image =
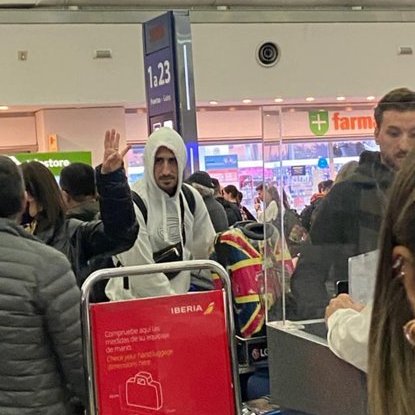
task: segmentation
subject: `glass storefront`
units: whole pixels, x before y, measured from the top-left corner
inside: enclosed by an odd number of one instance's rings
[[[310,199],[317,191],[318,182],[334,178],[342,165],[352,160],[358,160],[362,151],[379,149],[372,137],[373,130],[367,115],[371,110],[364,106],[360,113],[340,107],[333,107],[327,111],[320,108],[304,107],[295,110],[282,107],[264,106],[262,110],[263,118],[263,137],[247,141],[237,137],[224,139],[220,137],[214,138],[209,142],[199,144],[200,169],[208,171],[211,176],[217,178],[223,187],[229,184],[235,185],[243,194],[243,204],[253,211],[255,197],[257,196],[256,187],[263,182],[274,184],[284,189],[292,206],[299,213],[310,203]],[[144,145],[133,145],[128,155],[128,176],[131,184],[140,178],[144,172],[143,157]],[[326,131],[312,130],[314,120],[320,126],[327,124]]]
[[[302,107],[289,109],[284,107],[269,106],[261,108],[262,121],[261,126],[262,136],[249,138],[233,137],[212,137],[208,140],[204,138],[199,144],[199,158],[200,168],[219,180],[222,187],[233,183],[243,194],[243,205],[254,214],[258,193],[256,189],[261,184],[274,188],[278,194],[278,211],[289,211],[292,224],[299,220],[298,216],[318,191],[318,183],[329,179],[334,180],[340,168],[350,161],[358,161],[361,153],[366,150],[376,151],[378,148],[373,137],[373,108],[366,106],[353,110],[336,106],[324,108]],[[267,321],[281,320],[287,316],[286,307],[290,297],[291,278],[295,270],[304,235],[298,226],[286,227],[285,213],[269,221],[270,227],[266,226],[264,242],[259,248],[263,257],[264,280],[261,288],[268,313]],[[128,155],[128,167],[129,181],[134,182],[144,173],[143,156],[143,144],[133,146]],[[266,212],[266,205],[262,202],[262,210]],[[284,193],[287,199],[284,204]]]

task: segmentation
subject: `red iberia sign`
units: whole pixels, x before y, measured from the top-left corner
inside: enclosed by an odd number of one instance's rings
[[[124,301],[91,305],[91,314],[96,388],[98,411],[99,415],[166,415],[170,414],[185,415],[234,415],[234,403],[230,361],[226,330],[223,292],[214,291],[156,298]]]

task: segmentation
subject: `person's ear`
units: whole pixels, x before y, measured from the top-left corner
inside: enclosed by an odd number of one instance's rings
[[[415,314],[415,270],[414,257],[411,251],[407,247],[402,245],[398,245],[393,248],[392,255],[393,266],[394,270],[400,278],[402,278],[406,293],[408,299]]]
[[[23,212],[27,209],[26,208],[28,201],[28,195],[27,191],[24,191],[21,200],[21,212]]]
[[[376,144],[379,144],[379,139],[380,127],[379,128],[376,124],[374,131],[374,135]]]
[[[61,188],[61,193],[64,200],[65,204],[69,204],[71,200],[71,198],[68,192],[62,189]]]
[[[26,202],[31,202],[35,200],[34,198],[29,192],[25,191],[25,194]]]

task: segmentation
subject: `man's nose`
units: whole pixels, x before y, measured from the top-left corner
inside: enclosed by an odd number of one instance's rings
[[[415,148],[415,140],[406,133],[405,133],[401,139],[399,143],[400,151],[408,152]]]
[[[169,175],[170,173],[170,165],[168,161],[164,161],[162,167],[162,174],[165,175]]]

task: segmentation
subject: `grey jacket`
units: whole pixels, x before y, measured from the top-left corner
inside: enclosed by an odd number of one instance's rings
[[[208,196],[204,196],[203,199],[207,208],[210,218],[216,232],[221,232],[227,230],[229,227],[228,223],[228,219],[224,208],[216,199],[212,194]]]
[[[0,349],[0,415],[64,415],[70,413],[66,404],[68,393],[66,385],[70,387],[75,395],[85,402],[85,387],[82,363],[82,350],[80,316],[80,292],[68,261],[63,254],[35,239],[10,220],[0,218]]]

